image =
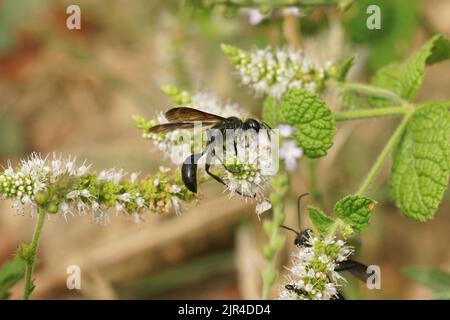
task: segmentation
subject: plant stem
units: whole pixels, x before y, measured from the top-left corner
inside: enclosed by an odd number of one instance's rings
[[[412,107],[408,105],[404,104],[405,105],[391,107],[371,109],[365,109],[353,111],[347,111],[335,113],[335,120],[338,121],[356,120],[363,119],[379,117],[383,117],[399,115],[403,115],[409,112]]]
[[[37,251],[39,244],[40,237],[43,226],[45,220],[46,212],[38,206],[38,215],[32,240],[29,254],[30,254],[29,258],[26,265],[25,278],[25,288],[23,294],[23,299],[28,300],[34,288],[33,280],[32,277],[34,269]]]
[[[324,204],[323,198],[318,186],[317,175],[317,160],[313,159],[307,159],[308,167],[309,179],[309,183],[310,193],[313,199],[319,206],[324,207],[325,207],[325,202]]]
[[[403,104],[405,101],[399,96],[395,93],[387,89],[380,87],[361,83],[343,82],[329,81],[328,84],[333,87],[337,87],[344,91],[349,91],[358,92],[369,96],[387,99],[399,104]]]
[[[412,114],[412,112],[408,112],[403,118],[401,122],[393,134],[373,165],[364,181],[359,189],[356,194],[359,195],[363,195],[367,190],[371,183],[377,175],[380,169],[384,163],[387,157],[391,152],[398,142],[405,129]]]
[[[267,260],[267,264],[263,273],[263,284],[262,299],[266,299],[269,297],[270,291],[275,282],[278,275],[277,271],[275,269],[275,262],[277,254],[280,251],[284,244],[285,238],[280,232],[280,227],[283,223],[285,218],[284,213],[284,200],[289,188],[288,176],[285,171],[281,169],[279,174],[272,178],[272,192],[270,196],[270,200],[273,212],[271,221],[266,221],[264,225],[265,232],[269,237],[268,243],[264,248],[264,254]]]

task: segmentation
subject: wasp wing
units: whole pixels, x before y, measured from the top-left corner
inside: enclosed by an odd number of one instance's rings
[[[226,120],[225,118],[220,116],[205,112],[195,109],[187,107],[178,107],[168,110],[165,114],[165,116],[168,121],[173,122],[206,121],[214,121],[218,122]]]
[[[351,260],[345,260],[347,261],[340,262],[335,269],[336,272],[346,271],[348,272],[360,280],[364,282],[366,282],[368,278],[369,274],[367,274],[367,266],[361,263]]]
[[[194,128],[195,124],[194,122],[172,122],[174,123],[169,123],[161,124],[154,126],[149,129],[149,132],[157,134],[164,133],[180,129],[190,129]],[[208,127],[216,124],[216,122],[201,122],[202,126],[208,126]]]

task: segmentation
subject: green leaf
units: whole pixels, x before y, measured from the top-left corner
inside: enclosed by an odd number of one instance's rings
[[[328,216],[323,212],[319,209],[314,207],[308,207],[308,210],[310,218],[314,225],[320,233],[321,234],[327,234],[329,230],[329,228],[333,225],[334,221],[333,219]]]
[[[450,44],[448,40],[441,35],[436,35],[419,49],[418,51],[405,62],[401,64],[390,64],[378,70],[372,80],[372,84],[386,88],[396,93],[401,97],[407,100],[412,100],[416,97],[417,93],[421,86],[424,75],[425,66],[433,64],[444,60],[450,58]],[[379,98],[371,98],[371,103],[375,106],[382,107],[392,103]]]
[[[277,100],[274,98],[269,96],[265,98],[263,105],[263,110],[262,112],[263,120],[273,128],[279,124],[279,110],[277,104]]]
[[[332,113],[322,100],[315,94],[302,89],[294,89],[288,91],[283,97],[279,106],[279,118],[281,123],[290,125],[296,129],[293,137],[302,149],[305,155],[311,158],[317,158],[326,155],[328,150],[333,144],[333,139],[335,132],[335,121]]]
[[[415,220],[422,221],[432,218],[442,200],[445,191],[447,187],[450,169],[450,151],[449,147],[450,133],[450,115],[448,111],[449,103],[429,103],[421,106],[415,111],[401,140],[395,152],[390,183],[391,195],[401,210],[406,216]]]
[[[369,219],[371,214],[374,209],[375,201],[367,197],[358,195],[349,195],[338,201],[334,207],[334,211],[337,217],[352,228],[353,232],[359,232],[363,230],[369,223]]]
[[[356,57],[354,55],[346,60],[337,68],[336,73],[336,79],[341,82],[345,80],[349,71],[353,65],[355,61]]]
[[[19,258],[15,257],[13,260],[5,262],[0,269],[0,299],[7,299],[9,295],[9,290],[19,281],[23,278],[25,271],[25,265]]]
[[[431,289],[437,293],[444,293],[450,294],[450,274],[446,272],[427,267],[419,266],[407,266],[402,269],[402,273],[410,279],[415,282],[423,286]]]
[[[434,63],[439,62],[450,57],[450,46],[448,40],[441,35],[436,35],[429,41],[414,55],[409,59],[408,59],[403,68],[400,78],[401,93],[402,97],[410,100],[415,98],[423,79],[425,66]]]

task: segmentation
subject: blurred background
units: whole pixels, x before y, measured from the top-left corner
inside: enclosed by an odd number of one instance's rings
[[[163,85],[175,85],[190,91],[211,91],[227,100],[237,102],[256,117],[260,116],[261,102],[238,84],[229,63],[220,50],[220,43],[228,43],[248,49],[258,46],[287,44],[304,47],[312,57],[339,59],[357,53],[357,63],[350,76],[353,81],[367,81],[376,69],[384,64],[404,58],[437,32],[450,37],[450,0],[424,0],[360,1],[344,13],[332,8],[320,8],[301,18],[291,15],[277,16],[252,26],[245,12],[213,12],[188,0],[184,7],[177,0],[155,1],[134,0],[85,1],[27,0],[0,0],[0,164],[10,159],[14,164],[34,150],[44,154],[55,151],[71,154],[94,163],[95,168],[121,167],[128,171],[154,172],[162,164],[169,164],[148,142],[143,140],[131,119],[132,115],[140,114],[150,118],[171,105],[159,88]],[[55,217],[46,223],[40,248],[34,299],[256,299],[260,297],[261,273],[265,262],[260,250],[266,240],[261,224],[254,213],[254,205],[237,199],[229,200],[219,185],[211,182],[201,188],[202,200],[179,217],[146,214],[144,223],[137,225],[125,217],[112,218],[112,223],[106,227],[93,224],[85,217],[72,217],[68,223]],[[422,265],[450,272],[450,208],[449,193],[432,221],[419,223],[406,219],[388,198],[387,180],[390,163],[372,188],[371,196],[379,202],[370,226],[354,244],[359,248],[358,260],[382,267],[382,290],[371,290],[352,282],[347,291],[348,298],[382,299],[430,299],[431,291],[411,281],[400,270],[407,265]],[[320,205],[331,215],[333,204],[341,197],[356,189],[396,124],[395,118],[369,121],[340,123],[331,154],[313,164],[302,158],[302,164],[292,181],[292,198],[317,186],[320,202],[309,199],[302,204]],[[14,215],[10,202],[1,201],[0,206],[0,265],[11,257],[20,242],[30,240],[34,224],[29,216]],[[449,99],[450,64],[446,62],[428,68],[419,101]],[[382,9],[382,30],[369,30],[365,27],[367,4],[379,4]],[[66,267],[79,264],[82,272],[82,290],[66,289]],[[81,30],[68,30],[66,7],[75,3],[81,7]],[[293,246],[287,245],[279,260],[280,270],[287,265]],[[296,225],[295,200],[287,208],[287,224]],[[334,111],[340,109],[339,100],[331,93],[326,97]],[[11,298],[20,298],[20,284]],[[292,235],[287,233],[289,245],[293,240]]]

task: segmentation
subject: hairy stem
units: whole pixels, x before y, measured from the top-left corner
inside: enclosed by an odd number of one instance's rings
[[[28,258],[27,259],[25,275],[25,286],[23,294],[23,299],[28,300],[34,288],[33,280],[32,277],[34,269],[37,252],[38,247],[41,233],[45,219],[46,213],[44,210],[38,207],[38,215],[32,240]]]
[[[272,220],[265,222],[264,227],[265,231],[269,238],[267,245],[264,248],[264,254],[267,260],[267,264],[263,273],[263,284],[262,299],[266,299],[269,297],[270,291],[276,280],[278,275],[275,264],[277,254],[282,248],[284,244],[285,238],[280,232],[280,227],[283,223],[285,218],[284,213],[284,201],[289,188],[288,177],[284,170],[280,170],[279,174],[273,177],[271,182],[272,186],[272,192],[270,196],[270,201],[272,205],[273,214],[272,215]]]
[[[391,152],[398,142],[405,129],[412,114],[411,112],[405,115],[397,128],[382,151],[378,157],[376,161],[370,170],[367,176],[358,190],[356,194],[358,195],[362,195],[366,192],[373,180],[374,180],[385,161],[387,157]]]
[[[307,159],[308,166],[309,180],[309,186],[310,190],[309,192],[311,195],[313,199],[319,206],[324,207],[325,207],[325,202],[324,204],[323,198],[318,185],[317,172],[317,160],[313,159]]]
[[[404,115],[411,111],[412,107],[408,105],[404,104],[399,106],[371,109],[366,109],[351,111],[338,112],[334,114],[336,122],[337,121],[358,120],[379,117],[383,117],[400,115]]]
[[[328,84],[333,87],[337,87],[344,91],[351,91],[361,93],[365,95],[375,97],[387,99],[392,101],[397,104],[403,104],[404,100],[399,96],[395,93],[387,89],[381,87],[365,84],[360,83],[344,82],[340,82],[330,81]]]

